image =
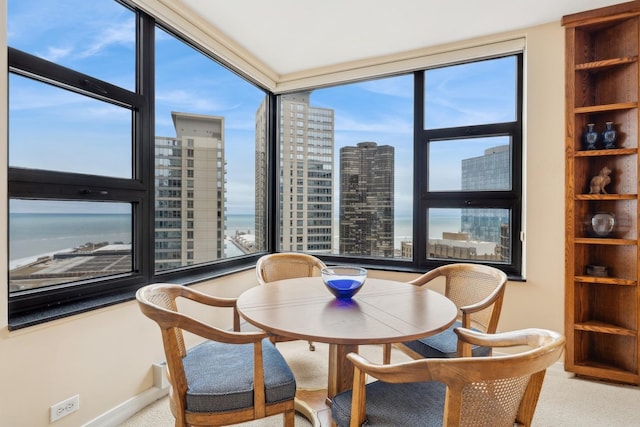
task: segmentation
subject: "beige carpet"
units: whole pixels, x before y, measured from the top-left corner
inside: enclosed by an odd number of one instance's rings
[[[560,364],[548,370],[533,421],[533,427],[600,427],[604,426],[621,427],[640,426],[640,388],[633,386],[625,386],[573,378],[564,372]],[[316,343],[316,352],[309,352],[307,342],[298,341],[294,342],[279,343],[278,347],[285,357],[293,370],[299,388],[326,388],[327,362],[327,344]],[[169,427],[175,424],[169,409],[166,397],[144,409],[121,425],[121,427]],[[243,426],[266,427],[282,427],[282,416],[275,416],[266,419],[242,424]],[[361,354],[373,361],[381,362],[382,350],[380,346],[363,346],[360,350]],[[393,350],[392,363],[409,359],[403,353]],[[309,422],[301,416],[296,415],[296,426],[303,427],[310,426]]]

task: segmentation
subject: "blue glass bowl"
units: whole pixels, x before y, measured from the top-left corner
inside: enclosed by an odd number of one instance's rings
[[[326,267],[321,270],[321,274],[324,284],[332,293],[337,299],[350,299],[362,288],[367,276],[367,271],[363,268],[352,266],[336,266],[334,267]]]

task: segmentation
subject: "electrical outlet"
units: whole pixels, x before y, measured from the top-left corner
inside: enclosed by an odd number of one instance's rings
[[[53,422],[74,412],[79,409],[79,395],[75,395],[50,407],[50,422]]]

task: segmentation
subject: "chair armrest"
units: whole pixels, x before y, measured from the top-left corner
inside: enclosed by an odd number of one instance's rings
[[[393,364],[380,364],[372,362],[357,353],[350,353],[346,356],[353,364],[355,368],[373,377],[388,383],[399,383],[425,381],[429,381],[433,380],[432,372],[430,371],[429,366],[432,361],[428,359],[422,359]]]
[[[454,329],[460,340],[475,345],[494,347],[505,347],[525,345],[532,347],[538,347],[550,341],[558,339],[560,335],[556,332],[532,328],[515,331],[488,334],[460,327]]]
[[[433,381],[429,365],[434,360],[423,359],[390,365],[386,364],[381,365],[373,363],[356,353],[351,353],[347,354],[347,358],[354,364],[354,375],[352,391],[350,422],[350,427],[358,427],[362,426],[366,418],[366,381],[367,375],[389,383],[400,383],[424,381]],[[436,363],[443,361],[435,359]]]
[[[220,307],[235,307],[236,305],[237,298],[225,298],[213,296],[182,285],[180,296],[206,305]]]
[[[167,293],[169,298],[175,299],[182,297],[208,306],[233,308],[233,315],[234,331],[230,332],[206,323],[186,314],[166,308],[161,305],[153,305],[147,301],[145,296],[138,296],[141,312],[158,323],[161,328],[166,329],[177,327],[206,339],[235,344],[255,343],[269,336],[266,332],[239,332],[239,316],[236,306],[236,298],[225,298],[215,297],[187,287],[167,284],[154,284],[152,289],[159,290]]]
[[[243,344],[256,342],[268,337],[267,333],[262,331],[252,332],[246,332],[228,331],[211,325],[180,312],[176,317],[175,322],[179,328],[207,339],[217,341],[234,344]],[[173,312],[169,312],[168,315],[173,315]]]
[[[417,286],[422,286],[426,284],[436,278],[441,276],[442,274],[438,268],[436,268],[425,273],[415,279],[412,280],[406,283],[408,283]]]
[[[215,307],[233,307],[233,329],[236,333],[240,331],[240,317],[236,308],[237,298],[227,298],[212,296],[188,287],[182,286],[180,294],[181,297],[192,300],[199,303]]]

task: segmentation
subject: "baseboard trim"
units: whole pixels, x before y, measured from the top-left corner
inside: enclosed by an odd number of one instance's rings
[[[152,387],[142,393],[131,398],[83,425],[83,427],[116,427],[153,402],[164,397],[168,394],[169,388]]]

